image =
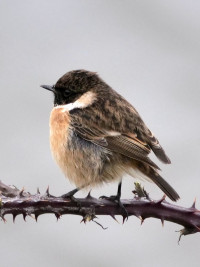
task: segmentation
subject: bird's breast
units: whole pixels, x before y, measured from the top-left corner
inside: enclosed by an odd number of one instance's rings
[[[64,172],[66,172],[65,168],[68,164],[69,156],[66,150],[67,148],[68,137],[70,122],[70,118],[69,114],[65,109],[65,111],[61,108],[53,108],[53,109],[50,115],[50,145],[53,156],[55,159],[57,163]]]

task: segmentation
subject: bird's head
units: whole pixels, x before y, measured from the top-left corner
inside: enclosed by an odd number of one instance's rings
[[[82,95],[87,92],[91,90],[96,86],[97,86],[100,81],[100,79],[96,73],[84,70],[75,70],[66,73],[57,81],[55,85],[51,86],[47,85],[41,85],[41,87],[48,90],[53,92],[54,94],[54,104],[55,106],[60,105],[62,105],[74,102],[77,99]]]

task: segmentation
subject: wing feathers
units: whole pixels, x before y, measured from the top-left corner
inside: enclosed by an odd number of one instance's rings
[[[90,141],[95,144],[103,147],[111,151],[113,151],[142,162],[146,163],[154,168],[159,169],[159,168],[153,161],[152,162],[148,156],[150,149],[145,146],[135,138],[131,138],[125,135],[123,135],[117,132],[110,131],[103,131],[103,130],[92,127],[92,129],[81,126],[80,127],[77,123],[73,125],[74,128],[76,133],[84,139]]]
[[[108,144],[107,148],[113,151],[117,152],[126,156],[140,161],[145,162],[151,166],[157,169],[159,169],[159,167],[153,162],[148,157],[149,150],[148,153],[146,149],[147,148],[142,148],[139,146],[137,144],[134,139],[132,143],[129,138],[128,140],[125,136],[121,135],[122,136],[113,137],[109,137],[109,135],[106,139]]]
[[[162,161],[162,162],[166,164],[170,164],[171,162],[171,161],[166,154],[164,150],[160,145],[158,146],[156,146],[152,144],[150,144],[150,146],[155,155],[159,158],[158,159]]]
[[[164,150],[157,139],[152,133],[150,130],[148,130],[149,134],[149,145],[152,150],[154,153],[158,158],[159,159],[164,163],[166,164],[170,164],[171,162],[167,155],[166,154]]]

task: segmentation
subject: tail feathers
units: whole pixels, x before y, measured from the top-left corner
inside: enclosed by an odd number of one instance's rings
[[[155,184],[169,197],[172,201],[177,201],[180,197],[177,192],[173,189],[171,185],[164,180],[158,173],[155,174],[158,174],[152,177],[150,177]]]
[[[164,180],[157,172],[156,170],[144,163],[139,163],[138,166],[139,170],[147,177],[151,179],[172,201],[176,201],[180,198],[177,192],[173,189],[171,185]]]

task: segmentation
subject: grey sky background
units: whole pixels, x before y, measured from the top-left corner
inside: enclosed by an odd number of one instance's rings
[[[116,90],[128,99],[138,110],[146,123],[159,139],[172,161],[172,165],[165,166],[156,160],[162,170],[163,175],[181,195],[180,205],[190,206],[197,196],[197,206],[200,207],[200,160],[199,156],[200,144],[200,124],[199,120],[200,108],[200,81],[199,77],[200,45],[200,2],[179,0],[158,1],[100,0],[65,0],[31,1],[27,0],[11,1],[0,0],[0,86],[1,90],[0,107],[1,120],[0,157],[0,179],[8,184],[13,184],[21,188],[25,185],[26,191],[35,192],[38,185],[43,193],[49,184],[51,194],[60,195],[74,188],[64,177],[52,159],[49,147],[49,130],[48,121],[53,99],[50,93],[40,88],[39,84],[54,84],[61,75],[70,70],[83,68],[98,72],[101,77]],[[109,229],[104,231],[94,223],[80,224],[81,218],[74,216],[65,216],[57,222],[53,215],[40,216],[37,224],[30,217],[25,224],[20,216],[13,225],[11,216],[6,216],[7,224],[1,222],[0,233],[2,246],[0,252],[1,266],[49,266],[86,267],[129,266],[199,266],[199,250],[200,238],[198,234],[182,238],[181,245],[177,246],[178,234],[174,232],[182,227],[167,222],[163,229],[159,220],[147,219],[141,228],[138,218],[131,217],[125,225],[118,224],[107,217],[99,217],[99,221]],[[114,194],[118,184],[111,184],[93,191],[93,195]],[[124,178],[123,197],[131,197],[134,179]],[[162,193],[155,185],[145,183],[145,187],[155,199],[161,197]],[[78,196],[83,196],[87,193],[81,192]]]

